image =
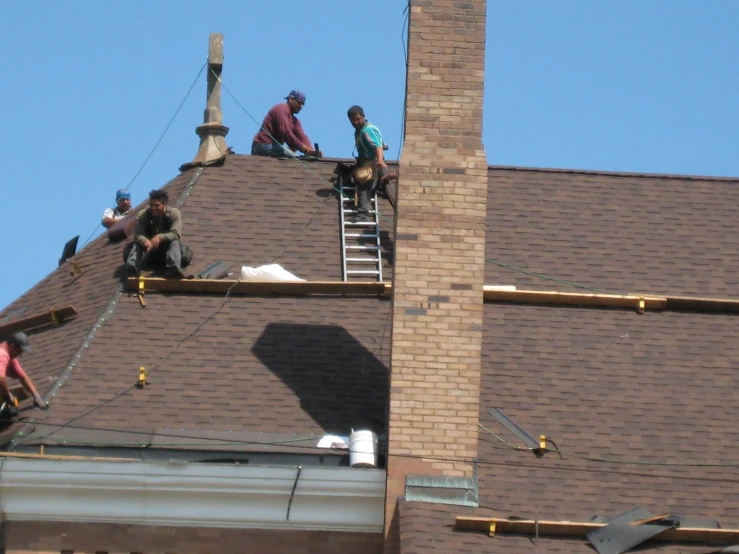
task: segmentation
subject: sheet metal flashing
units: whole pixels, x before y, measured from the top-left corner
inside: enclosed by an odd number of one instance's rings
[[[406,486],[405,495],[406,501],[435,503],[475,507],[479,507],[477,478],[443,477],[419,475],[408,475],[406,479]]]
[[[607,525],[588,534],[587,538],[599,554],[620,554],[658,535],[668,529],[679,526],[673,519],[669,525],[651,524],[635,525],[634,522],[653,517],[652,513],[642,507],[638,507],[609,520]]]

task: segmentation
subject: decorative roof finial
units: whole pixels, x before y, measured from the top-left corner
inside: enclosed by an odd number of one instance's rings
[[[222,160],[229,152],[226,144],[225,137],[229,129],[222,124],[221,95],[221,83],[220,78],[224,61],[223,46],[223,35],[219,33],[211,33],[209,37],[209,46],[207,80],[207,100],[204,115],[204,123],[196,128],[196,132],[200,138],[200,145],[194,160],[185,166],[200,165],[207,165]]]

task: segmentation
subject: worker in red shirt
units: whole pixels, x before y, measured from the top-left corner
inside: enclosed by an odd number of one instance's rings
[[[310,140],[304,132],[302,125],[295,115],[300,112],[305,103],[305,94],[298,90],[292,90],[285,99],[286,103],[278,104],[271,108],[264,119],[260,129],[253,139],[251,154],[254,155],[280,157],[285,156],[294,156],[294,152],[300,151],[309,156],[322,157],[322,152],[314,149]],[[284,147],[285,142],[290,150]]]
[[[6,381],[8,377],[19,380],[24,388],[33,398],[35,405],[44,410],[48,409],[48,404],[41,398],[32,381],[26,374],[17,359],[25,352],[30,352],[31,348],[28,338],[25,333],[17,332],[8,336],[4,342],[0,343],[0,403],[6,402],[11,406],[15,405],[15,400]]]

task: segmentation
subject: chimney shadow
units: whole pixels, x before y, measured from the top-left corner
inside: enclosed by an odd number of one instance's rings
[[[379,434],[384,433],[389,385],[389,370],[377,357],[343,327],[330,325],[312,325],[292,323],[270,323],[264,330],[253,346],[252,351],[263,364],[293,390],[298,397],[303,410],[328,433],[349,434],[352,429],[369,429]]]

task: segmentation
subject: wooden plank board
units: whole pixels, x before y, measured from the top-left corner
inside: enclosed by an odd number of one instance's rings
[[[739,300],[691,297],[670,297],[651,295],[622,295],[571,293],[550,291],[518,290],[500,290],[492,286],[484,286],[483,290],[484,300],[490,302],[519,303],[539,305],[558,305],[618,308],[638,311],[642,301],[646,310],[652,311],[676,310],[739,313]],[[241,282],[236,280],[182,279],[171,279],[144,277],[145,291],[175,292],[225,294],[230,290],[230,294],[262,296],[273,295],[301,296],[306,295],[392,295],[392,283],[324,281],[263,282]],[[127,280],[128,290],[137,290],[138,279],[132,277]]]
[[[546,304],[624,308],[638,310],[640,301],[644,300],[646,310],[665,310],[667,302],[665,297],[654,296],[593,294],[556,292],[550,291],[515,290],[497,290],[491,287],[484,286],[483,291],[485,301],[539,304]]]
[[[724,299],[716,298],[688,297],[666,297],[667,309],[681,311],[715,312],[730,313],[739,313],[739,300]]]
[[[372,295],[385,294],[386,287],[385,283],[369,282],[298,281],[290,282],[242,282],[235,280],[179,279],[150,278],[143,278],[145,291],[210,293],[225,294],[230,290],[230,294],[262,296],[263,295],[288,295],[288,296],[345,294],[350,295]],[[128,290],[138,290],[138,279],[129,277],[127,284]]]
[[[31,316],[9,322],[0,326],[0,338],[14,332],[31,330],[46,325],[55,323],[55,319],[61,322],[75,317],[79,314],[74,307],[69,305]]]
[[[495,533],[534,535],[537,531],[537,523],[539,536],[584,537],[591,532],[606,526],[606,523],[555,521],[513,520],[498,518],[457,517],[455,528],[459,530],[473,530],[489,533],[491,523],[495,523]],[[739,529],[691,528],[680,527],[672,529],[667,528],[664,532],[656,536],[651,540],[719,544],[734,544],[739,543]]]

